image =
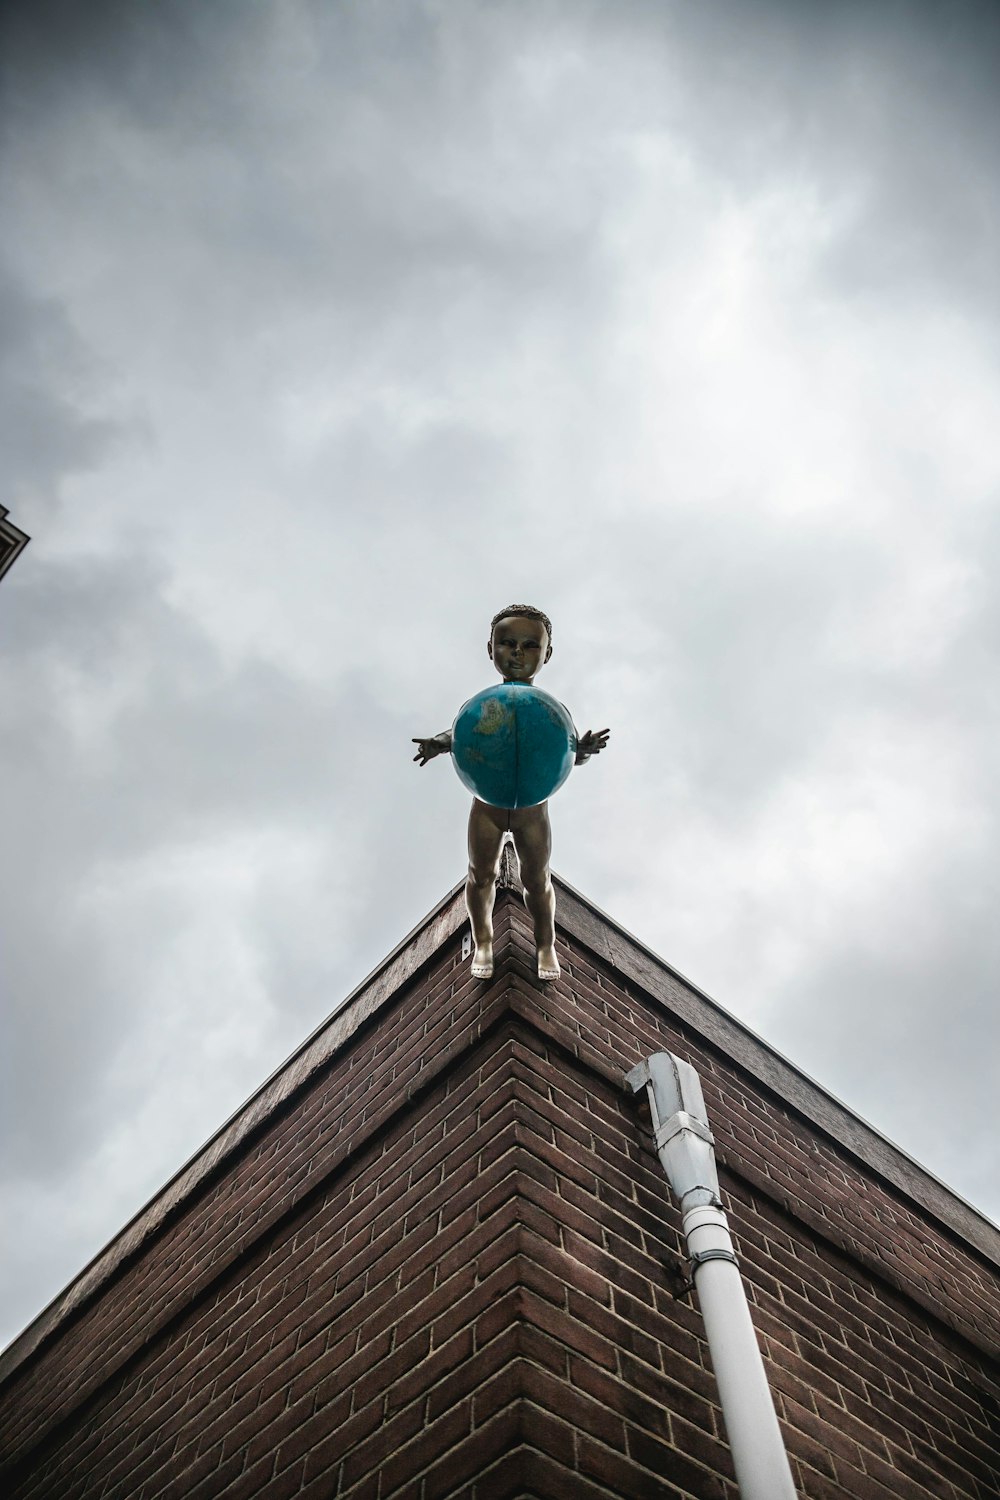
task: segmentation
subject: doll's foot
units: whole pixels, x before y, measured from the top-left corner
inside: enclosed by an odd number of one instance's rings
[[[494,970],[493,949],[491,943],[485,943],[476,947],[471,964],[471,970],[473,977],[483,979],[492,978]]]
[[[559,979],[561,972],[559,962],[554,946],[548,945],[538,949],[537,960],[537,972],[539,980],[544,982]]]

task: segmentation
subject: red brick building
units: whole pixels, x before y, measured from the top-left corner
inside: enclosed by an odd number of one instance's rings
[[[696,1298],[679,1298],[679,1226],[638,1099],[623,1086],[624,1072],[648,1053],[669,1048],[699,1069],[716,1141],[722,1187],[797,1487],[815,1500],[994,1500],[1000,1492],[1000,1232],[570,889],[558,882],[563,980],[543,988],[534,978],[528,924],[515,890],[502,889],[497,904],[498,968],[491,983],[472,981],[461,950],[467,922],[457,888],[0,1358],[0,1464],[9,1500],[235,1500],[346,1496],[354,1500],[646,1497],[735,1500],[735,1483]]]

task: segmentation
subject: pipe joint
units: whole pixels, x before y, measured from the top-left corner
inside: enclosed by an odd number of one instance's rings
[[[654,1135],[657,1151],[661,1150],[680,1132],[687,1131],[709,1145],[714,1146],[714,1137],[708,1125],[686,1111],[678,1111],[657,1128]]]
[[[694,1193],[707,1193],[707,1198],[700,1200],[711,1204],[720,1203],[718,1176],[712,1144],[701,1134],[681,1125],[668,1135],[665,1145],[658,1146],[658,1155],[673,1192],[679,1202],[685,1206],[690,1202],[690,1195]],[[672,1118],[660,1129],[671,1132]]]
[[[698,1231],[704,1231],[728,1238],[730,1233],[728,1221],[720,1201],[717,1197],[712,1203],[707,1203],[685,1205],[683,1210],[684,1230],[686,1236]]]
[[[708,1207],[721,1210],[722,1206],[717,1189],[708,1184],[697,1184],[686,1191],[680,1201],[682,1213],[686,1213],[700,1207]]]

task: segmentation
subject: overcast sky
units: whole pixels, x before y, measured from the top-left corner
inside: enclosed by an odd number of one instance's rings
[[[0,585],[0,983],[3,1005],[0,1338],[15,1335],[463,873],[467,795],[446,761],[416,769],[409,737],[446,728],[463,700],[494,679],[484,650],[491,614],[509,601],[534,602],[554,618],[554,656],[538,683],[567,703],[581,728],[613,726],[609,752],[574,775],[553,803],[556,871],[987,1214],[1000,1215],[997,1045],[1000,563],[1000,10],[994,5],[787,0],[360,3],[269,0],[28,0],[4,6],[0,189],[0,500],[33,541]]]

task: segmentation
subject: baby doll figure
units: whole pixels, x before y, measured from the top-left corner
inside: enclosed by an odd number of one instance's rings
[[[474,797],[468,827],[469,873],[466,888],[466,899],[475,946],[472,962],[472,975],[486,980],[493,975],[493,911],[496,881],[505,834],[511,832],[519,861],[526,908],[533,924],[539,980],[548,981],[560,975],[554,931],[555,898],[550,874],[551,832],[546,798],[531,805],[502,806]],[[488,653],[504,683],[529,686],[552,653],[550,619],[541,611],[528,605],[511,605],[497,614],[492,621]],[[578,766],[607,746],[609,729],[577,735],[574,729],[568,745],[576,751],[572,762]],[[453,750],[453,732],[447,731],[430,738],[413,738],[419,749],[413,759],[423,766],[436,756]],[[571,724],[564,708],[543,694],[539,695]],[[461,769],[462,779],[481,790]]]

